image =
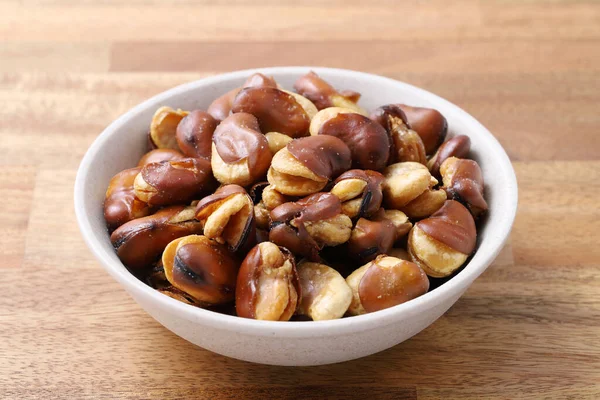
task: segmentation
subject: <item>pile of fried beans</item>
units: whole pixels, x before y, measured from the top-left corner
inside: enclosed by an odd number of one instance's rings
[[[295,81],[294,92],[284,89],[272,78],[256,72],[245,83],[214,100],[206,110],[182,110],[164,106],[156,110],[148,129],[148,150],[136,167],[119,172],[110,181],[104,204],[104,214],[112,243],[120,260],[134,274],[161,293],[191,305],[260,320],[328,320],[378,311],[412,300],[430,290],[430,281],[455,275],[476,249],[477,222],[488,208],[484,196],[484,184],[480,166],[470,158],[470,139],[458,134],[447,140],[448,122],[438,110],[400,104],[385,104],[369,112],[358,105],[360,93],[335,88],[312,71]]]

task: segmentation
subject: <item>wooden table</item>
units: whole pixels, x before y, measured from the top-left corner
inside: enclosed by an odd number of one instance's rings
[[[416,399],[481,398],[600,398],[600,4],[593,1],[503,1],[413,2],[342,0],[283,3],[273,0],[218,0],[144,1],[6,0],[0,4],[0,376],[0,397],[8,399],[39,398],[181,398],[190,396],[212,398],[315,398],[328,395]],[[426,88],[463,107],[494,132],[513,160],[520,186],[519,210],[510,242],[496,261],[445,316],[414,338],[383,353],[348,363],[310,368],[289,368],[255,365],[212,354],[175,336],[145,314],[101,268],[83,243],[75,222],[71,193],[78,163],[93,140],[112,120],[142,100],[174,85],[225,71],[260,66],[301,64],[343,67],[386,75]]]

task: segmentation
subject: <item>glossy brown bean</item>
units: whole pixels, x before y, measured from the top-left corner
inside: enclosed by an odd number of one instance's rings
[[[312,135],[330,135],[340,139],[350,148],[352,159],[352,168],[381,171],[388,163],[390,152],[390,141],[388,133],[380,124],[361,114],[342,108],[329,108],[321,111],[311,120],[310,131]]]
[[[247,242],[254,239],[255,231],[254,205],[252,200],[243,187],[236,185],[226,185],[219,188],[215,193],[200,200],[196,207],[196,218],[203,224],[205,236],[218,242],[227,244],[230,250],[234,252],[244,247]]]
[[[208,305],[215,305],[229,302],[234,299],[237,274],[239,267],[239,263],[232,253],[223,245],[202,235],[189,235],[171,241],[163,252],[162,259],[166,277],[173,286],[189,295],[198,301]]]
[[[104,204],[104,217],[110,232],[123,224],[134,219],[143,217],[150,214],[151,210],[150,206],[135,196],[134,189],[134,181],[141,168],[132,168],[120,172],[113,177],[110,182],[106,194]]]
[[[427,154],[433,154],[436,150],[443,142],[446,136],[448,129],[448,124],[446,118],[438,111],[434,109],[421,107],[414,107],[402,104],[399,104],[399,106],[405,114],[410,128],[418,133],[422,140]]]
[[[181,152],[177,150],[164,148],[165,149],[155,149],[148,152],[140,159],[138,163],[138,167],[143,167],[148,164],[159,162],[177,160],[181,160],[186,158]]]
[[[119,257],[124,265],[134,270],[149,268],[159,259],[163,251],[169,242],[180,237],[201,232],[202,228],[200,223],[194,218],[195,212],[194,207],[178,206],[172,206],[160,210],[154,214],[133,220],[122,225],[111,234],[111,241]]]
[[[340,200],[332,193],[316,193],[298,201],[282,204],[271,211],[271,228],[269,237],[272,242],[287,248],[295,254],[302,255],[313,261],[320,261],[318,251],[325,246],[335,246],[346,242],[350,236],[352,224],[350,218],[342,213]]]
[[[363,110],[359,108],[356,104],[360,98],[360,93],[349,90],[338,91],[314,72],[314,70],[300,77],[294,84],[294,89],[301,95],[307,98],[320,110],[330,107],[341,107],[352,108],[355,112],[363,113]]]
[[[272,155],[265,137],[261,132],[256,117],[247,113],[237,113],[231,115],[219,124],[213,135],[211,162],[213,173],[217,180],[223,184],[236,184],[242,186],[248,186],[264,178],[272,159]]]
[[[386,210],[380,209],[378,213],[374,215],[369,219],[364,218],[360,218],[354,227],[350,238],[348,242],[348,250],[350,255],[358,262],[363,263],[372,260],[382,254],[387,254],[398,240],[406,235],[410,230],[412,226],[405,214],[396,210]]]
[[[235,88],[231,90],[214,100],[208,107],[207,111],[212,117],[218,121],[222,121],[230,115],[231,109],[236,96],[243,88],[250,87],[277,87],[277,84],[273,78],[266,76],[260,73],[255,73],[248,78],[241,87]]]
[[[429,288],[429,280],[423,270],[414,263],[385,255],[381,255],[374,260],[353,272],[346,280],[353,292],[353,299],[348,312],[353,315],[358,315],[377,311],[392,307],[406,302],[425,294]]]
[[[429,276],[438,277],[449,276],[461,266],[475,249],[477,235],[475,223],[472,215],[462,204],[453,200],[447,200],[442,208],[429,217],[416,223],[409,234],[408,247],[412,260],[422,268]]]
[[[471,142],[469,137],[464,135],[458,135],[447,141],[442,144],[428,162],[427,165],[432,175],[438,178],[442,177],[439,172],[440,167],[445,160],[451,157],[463,158],[467,158],[470,151]]]
[[[342,202],[342,208],[344,213],[352,218],[370,217],[380,209],[383,199],[382,186],[384,179],[383,175],[375,171],[354,169],[346,172],[339,176],[335,181],[331,193],[337,196]]]
[[[134,188],[136,196],[150,205],[162,206],[175,204],[188,203],[193,200],[211,192],[215,188],[216,183],[211,172],[210,162],[200,158],[187,158],[181,160],[152,163],[144,166],[134,181]]]
[[[232,106],[232,113],[248,113],[254,115],[258,120],[262,132],[278,132],[289,136],[293,138],[307,136],[310,123],[310,118],[306,111],[296,100],[292,95],[280,89],[269,87],[254,87],[244,89],[237,95]]]
[[[290,196],[305,196],[320,191],[333,179],[351,167],[351,153],[347,146],[339,139],[333,136],[321,135],[296,139],[282,149],[274,156],[266,178],[277,192]]]
[[[176,131],[176,139],[181,152],[188,157],[210,159],[211,154],[212,136],[219,122],[208,113],[201,110],[193,110],[179,122]]]
[[[391,140],[391,146],[389,164],[408,161],[417,162],[423,164],[427,164],[426,151],[423,141],[417,132],[409,128],[406,116],[398,104],[389,104],[376,109],[371,113],[370,118],[377,122],[386,129]]]
[[[449,197],[455,200],[462,201],[476,218],[487,210],[488,206],[483,194],[484,188],[483,174],[478,164],[473,160],[459,159],[455,157],[449,157],[440,167],[444,188]]]
[[[242,317],[262,320],[283,321],[289,320],[296,310],[301,294],[294,257],[289,251],[270,242],[264,242],[255,246],[248,254],[242,263],[237,277],[236,292],[236,311],[238,316]]]

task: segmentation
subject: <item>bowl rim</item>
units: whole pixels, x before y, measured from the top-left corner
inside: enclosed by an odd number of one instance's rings
[[[107,126],[89,147],[78,168],[74,188],[74,202],[76,218],[85,243],[107,272],[137,301],[137,296],[143,296],[165,312],[175,313],[186,320],[222,329],[260,336],[267,334],[288,337],[306,337],[338,335],[375,329],[424,312],[462,293],[494,260],[508,239],[516,215],[518,198],[517,179],[509,157],[495,137],[477,120],[458,106],[435,94],[407,83],[379,75],[345,69],[310,66],[282,66],[239,70],[207,77],[180,85],[162,92],[133,107]],[[301,75],[313,69],[316,73],[335,74],[341,77],[374,80],[403,87],[405,91],[413,92],[447,108],[476,127],[477,135],[482,135],[502,162],[497,166],[509,183],[504,192],[508,202],[500,224],[494,228],[495,234],[487,239],[496,241],[489,252],[482,254],[475,264],[472,258],[462,271],[438,288],[408,302],[372,313],[340,319],[323,321],[261,321],[223,314],[185,304],[162,294],[139,280],[120,263],[113,262],[105,250],[95,240],[89,215],[85,213],[86,198],[84,188],[86,179],[96,157],[107,140],[134,115],[147,109],[150,105],[174,95],[179,95],[199,86],[207,86],[229,80],[242,80],[252,73],[259,72],[266,74],[284,73]]]

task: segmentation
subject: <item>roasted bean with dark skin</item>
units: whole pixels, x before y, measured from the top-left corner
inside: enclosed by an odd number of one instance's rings
[[[339,92],[332,86],[320,77],[315,72],[311,71],[298,79],[294,84],[294,88],[298,93],[307,98],[314,103],[318,110],[321,110],[330,107],[343,107],[352,109],[356,112],[363,113],[365,112],[356,104],[360,98],[360,93],[347,90]]]
[[[219,122],[205,111],[199,110],[194,110],[182,119],[179,123],[176,130],[176,137],[178,146],[187,157],[202,158],[210,160],[211,154],[212,136]]]
[[[381,255],[374,260],[353,272],[346,280],[353,293],[353,299],[348,310],[351,315],[359,315],[385,309],[409,301],[426,293],[429,289],[429,281],[427,276],[419,266],[414,263],[385,255]]]
[[[371,260],[381,254],[387,254],[398,240],[409,232],[412,226],[405,214],[396,210],[392,210],[388,211],[380,209],[378,213],[369,219],[364,218],[360,218],[355,225],[348,243],[348,249],[351,256],[359,262],[363,263]]]
[[[290,196],[304,196],[321,191],[333,179],[351,167],[351,153],[347,146],[339,139],[333,136],[321,135],[297,139],[291,142],[274,156],[266,178],[277,192]]]
[[[286,247],[295,254],[302,255],[313,261],[320,261],[318,252],[324,246],[335,246],[346,242],[350,236],[352,224],[350,218],[341,213],[341,204],[338,198],[330,193],[317,193],[295,202],[286,203],[271,211],[271,221],[270,240],[278,245]]]
[[[218,121],[222,121],[230,115],[231,109],[234,101],[237,95],[243,88],[250,87],[271,87],[276,88],[277,84],[274,79],[259,73],[256,73],[249,77],[242,86],[231,90],[213,101],[208,107],[207,111],[212,117]]]
[[[411,161],[423,164],[427,164],[426,151],[423,141],[417,132],[409,128],[406,116],[398,104],[390,104],[378,108],[371,113],[370,118],[377,122],[386,129],[391,139],[391,147],[389,163],[394,163]]]
[[[476,218],[478,217],[488,209],[488,205],[483,196],[484,184],[482,171],[476,161],[471,160],[459,159],[455,157],[450,157],[441,165],[440,170],[443,179],[444,189],[450,198],[457,200],[462,201]]]
[[[167,246],[162,256],[166,279],[176,288],[186,293],[198,301],[207,304],[213,305],[226,303],[233,300],[239,263],[233,254],[223,245],[202,235],[191,235],[171,241]]]
[[[111,242],[123,264],[133,270],[149,268],[157,261],[168,243],[175,239],[192,234],[200,233],[202,229],[201,224],[194,218],[195,212],[194,207],[178,206],[171,206],[160,210],[154,214],[130,221],[116,229],[111,235]]]
[[[382,170],[388,163],[390,152],[390,144],[389,135],[382,126],[365,116],[357,113],[349,112],[342,112],[332,115],[328,118],[320,118],[320,114],[328,114],[328,110],[326,109],[319,112],[313,121],[319,121],[311,123],[311,131],[317,131],[319,135],[330,135],[339,138],[349,147],[352,157],[352,167],[360,169],[366,169],[378,171]]]
[[[111,180],[108,187],[104,203],[104,217],[110,232],[125,223],[134,219],[144,217],[151,213],[151,207],[147,204],[135,196],[134,189],[134,181],[141,168],[133,168],[122,171],[114,176]]]
[[[448,125],[446,118],[437,110],[423,107],[413,107],[399,103],[399,106],[405,114],[410,128],[418,133],[422,140],[427,154],[433,154],[439,146],[443,143],[447,133]]]
[[[440,167],[445,160],[451,157],[462,158],[467,158],[470,150],[470,137],[463,135],[459,135],[447,141],[442,144],[428,162],[427,165],[432,175],[440,179]]]
[[[248,113],[254,115],[258,120],[261,132],[278,132],[289,136],[293,138],[307,136],[310,123],[310,117],[304,109],[296,100],[294,96],[279,89],[270,87],[244,88],[236,97],[231,108],[233,113]]]
[[[243,187],[236,185],[226,185],[219,188],[215,193],[200,200],[196,207],[196,219],[202,222],[205,236],[227,245],[232,252],[242,249],[249,241],[253,241],[255,238],[254,206],[252,200]]]
[[[264,242],[257,245],[251,250],[243,261],[237,277],[236,292],[236,311],[238,316],[252,319],[278,321],[286,321],[290,319],[296,310],[301,294],[294,256],[286,248],[280,247],[270,242]]]
[[[138,163],[138,167],[143,167],[149,164],[158,162],[169,161],[174,161],[181,160],[186,158],[180,151],[172,149],[165,148],[163,149],[155,149],[148,152],[140,159]]]
[[[409,234],[408,245],[408,250],[412,260],[424,270],[430,277],[445,277],[450,275],[460,267],[474,250],[476,245],[476,226],[472,215],[463,205],[456,201],[447,200],[442,208],[429,217],[416,223]]]
[[[272,159],[272,155],[265,137],[261,132],[256,117],[247,113],[237,113],[230,116],[220,123],[214,133],[213,138],[211,162],[213,173],[217,180],[223,184],[236,184],[244,187],[251,185],[257,181],[264,178]]]
[[[216,187],[216,183],[211,172],[210,162],[200,158],[188,158],[181,160],[160,162],[145,165],[136,178],[134,184],[134,188],[136,196],[150,205],[159,206],[186,203],[210,193]]]
[[[335,180],[331,193],[337,196],[342,203],[342,212],[352,218],[368,217],[376,213],[381,207],[383,196],[382,191],[382,187],[384,176],[376,171],[354,169],[345,172]]]

